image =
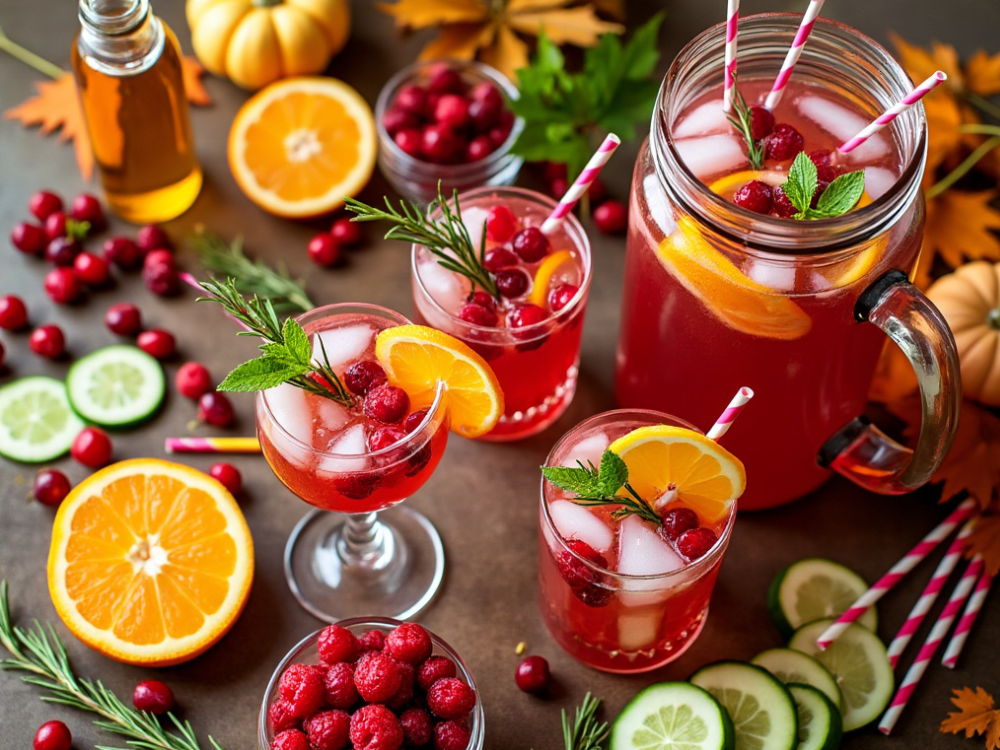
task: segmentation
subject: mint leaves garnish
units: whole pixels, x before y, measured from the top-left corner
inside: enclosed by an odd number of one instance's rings
[[[820,195],[815,208],[810,207],[818,187],[818,171],[816,166],[803,151],[796,156],[788,173],[788,180],[780,187],[797,211],[794,218],[798,220],[831,218],[842,215],[854,208],[864,193],[865,185],[865,175],[863,170],[843,174],[835,178]]]
[[[586,466],[578,460],[578,467],[540,467],[546,479],[562,489],[577,494],[571,501],[587,507],[610,505],[621,506],[611,513],[614,519],[619,520],[629,515],[635,515],[658,526],[662,524],[662,520],[649,504],[628,483],[628,468],[620,456],[610,450],[605,450],[598,469],[590,461]],[[617,496],[623,487],[628,495]]]

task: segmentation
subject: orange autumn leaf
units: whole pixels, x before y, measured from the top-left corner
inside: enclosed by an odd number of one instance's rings
[[[925,80],[938,70],[943,70],[949,78],[944,86],[953,91],[960,91],[965,88],[964,77],[955,47],[932,41],[931,52],[910,44],[891,31],[889,37],[897,50],[900,63],[916,84]]]
[[[977,687],[975,691],[969,688],[955,689],[952,703],[960,710],[949,714],[948,718],[941,725],[941,732],[957,734],[964,732],[967,738],[985,734],[986,750],[1000,750],[1000,710],[994,708],[994,698],[982,688]]]
[[[936,178],[935,171],[962,147],[963,135],[958,129],[963,123],[962,111],[956,100],[946,92],[936,90],[923,99],[928,128],[928,143],[927,162],[925,168],[925,185],[933,184]]]
[[[399,0],[394,4],[378,3],[376,8],[394,17],[398,26],[410,29],[420,29],[444,24],[463,23],[482,21],[488,19],[488,9],[484,3],[479,0]]]
[[[966,85],[969,90],[983,96],[988,97],[1000,92],[1000,53],[991,57],[981,50],[976,52],[968,61],[965,70]]]
[[[1000,515],[982,516],[967,541],[966,556],[971,557],[978,555],[982,557],[987,570],[993,576],[1000,574]]]
[[[418,58],[425,60],[440,58],[450,58],[464,60],[473,60],[481,48],[488,46],[492,43],[495,32],[494,27],[473,23],[459,23],[443,27],[437,37],[426,45]]]
[[[585,47],[595,44],[599,36],[605,33],[621,33],[622,28],[619,24],[602,21],[596,14],[591,5],[542,12],[526,12],[509,15],[508,22],[511,28],[526,34],[537,34],[542,28],[551,41],[557,45],[568,44]]]
[[[1000,239],[990,230],[1000,230],[1000,213],[989,204],[999,195],[997,190],[974,192],[948,190],[928,202],[926,229],[914,281],[919,288],[926,289],[930,282],[935,253],[952,267],[957,267],[968,260],[1000,260]]]

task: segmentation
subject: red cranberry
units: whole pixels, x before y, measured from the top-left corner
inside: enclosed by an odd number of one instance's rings
[[[495,125],[502,109],[502,103],[497,103],[492,100],[472,100],[468,106],[468,115],[472,126],[475,131],[481,133],[488,133],[491,128]],[[489,143],[493,144],[491,138]]]
[[[507,205],[498,205],[490,208],[487,213],[486,226],[487,239],[494,242],[504,243],[510,240],[515,234],[517,227],[517,220],[512,210]]]
[[[234,411],[230,401],[223,393],[213,391],[203,394],[199,400],[198,411],[198,419],[212,426],[223,428],[230,426],[234,419]]]
[[[212,465],[209,470],[209,474],[223,485],[231,494],[236,495],[242,490],[242,477],[240,471],[232,464],[220,462]]]
[[[146,265],[143,269],[143,281],[145,286],[150,292],[159,296],[171,296],[177,294],[180,290],[180,277],[174,265],[159,263]]]
[[[453,69],[447,67],[443,67],[432,76],[428,86],[429,91],[441,94],[462,94],[465,90],[465,84],[460,74]]]
[[[428,412],[427,408],[411,412],[403,421],[403,428],[407,433],[411,433],[415,431],[420,427]]]
[[[579,290],[578,286],[566,283],[563,283],[551,290],[548,297],[548,302],[550,309],[554,312],[558,312],[567,306],[574,298]]]
[[[415,116],[419,116],[422,112],[424,107],[426,96],[425,90],[420,86],[411,84],[403,87],[399,90],[394,101],[393,107],[397,109]]]
[[[180,367],[175,377],[175,384],[179,393],[185,397],[196,401],[203,395],[213,389],[213,382],[209,370],[203,365],[197,362],[187,362]]]
[[[68,304],[78,299],[83,294],[83,285],[72,268],[58,267],[49,271],[44,280],[44,287],[47,295],[58,304]]]
[[[408,155],[415,158],[420,158],[421,154],[422,140],[421,130],[408,128],[398,131],[395,135],[393,139],[397,146]]]
[[[546,181],[551,183],[558,179],[566,180],[568,177],[567,165],[565,163],[553,162],[546,162],[544,168],[543,174]]]
[[[816,189],[811,199],[810,204],[811,208],[816,208],[823,193],[829,185],[829,181],[822,180],[818,180]]]
[[[49,324],[41,326],[33,330],[29,338],[29,347],[31,351],[39,355],[50,359],[54,359],[62,355],[65,350],[65,336],[58,326]]]
[[[508,110],[502,110],[497,117],[497,124],[489,131],[488,135],[497,147],[501,146],[508,138],[513,128],[514,120],[514,115]]]
[[[370,434],[368,441],[369,450],[373,451],[379,451],[392,446],[405,438],[407,433],[403,428],[395,425],[385,425],[374,429]]]
[[[78,240],[61,236],[50,240],[46,246],[44,256],[47,261],[57,266],[67,267],[72,266],[76,257],[82,250],[82,245]]]
[[[563,177],[558,177],[551,181],[549,188],[549,194],[555,199],[560,200],[565,195],[569,188],[569,181]]]
[[[169,686],[159,680],[144,680],[137,685],[133,693],[133,704],[137,710],[159,715],[172,711],[175,702],[173,694]]]
[[[555,555],[556,563],[561,576],[576,596],[586,605],[592,607],[602,607],[608,603],[613,592],[599,584],[596,573],[581,560],[584,560],[600,568],[607,568],[607,559],[587,543],[577,539],[571,539],[565,543],[569,551],[561,551]]]
[[[759,141],[770,135],[774,128],[775,124],[775,120],[773,114],[764,107],[755,105],[750,107],[751,134],[754,141]]]
[[[705,555],[715,544],[717,540],[716,534],[709,529],[701,527],[684,531],[677,541],[677,551],[690,561],[698,559]]]
[[[515,677],[518,688],[527,693],[536,694],[544,692],[548,685],[550,677],[549,663],[541,656],[528,656],[518,666]]]
[[[485,158],[495,150],[493,143],[487,136],[477,136],[469,142],[466,151],[466,161],[471,162],[478,161]]]
[[[0,343],[0,371],[2,371],[5,359],[6,351],[2,343]]]
[[[78,278],[86,284],[93,287],[100,287],[106,285],[110,279],[107,261],[100,257],[88,252],[82,252],[74,259],[73,268]]]
[[[455,151],[457,136],[448,126],[441,124],[435,124],[426,126],[422,133],[421,152],[426,158],[434,162],[443,163],[451,160]]]
[[[433,121],[437,103],[440,99],[442,94],[438,92],[428,92],[425,98],[423,108],[420,114],[422,121]]]
[[[36,500],[44,505],[52,507],[58,506],[71,490],[71,485],[65,474],[55,469],[47,469],[38,472],[35,479],[33,493]]]
[[[540,323],[547,319],[548,315],[544,309],[532,304],[524,304],[517,307],[508,314],[508,323],[511,328],[522,328]]]
[[[490,327],[496,326],[498,322],[498,318],[497,314],[494,310],[475,303],[469,303],[460,310],[459,316],[462,320],[477,326]]]
[[[607,200],[596,208],[593,213],[594,222],[600,232],[607,234],[616,234],[625,230],[628,222],[627,206],[616,200]]]
[[[345,497],[354,500],[361,500],[367,498],[381,485],[382,475],[378,473],[367,472],[339,474],[335,479],[334,484],[335,490]]]
[[[409,409],[409,398],[406,392],[401,388],[386,384],[382,384],[370,389],[367,393],[363,406],[363,411],[369,418],[388,424],[400,422],[406,415]]]
[[[592,205],[600,205],[607,197],[607,189],[603,181],[599,178],[595,178],[586,192]]]
[[[176,260],[172,252],[168,249],[153,249],[147,253],[143,260],[143,266],[144,270],[151,267],[163,265],[172,268],[176,268]]]
[[[176,349],[176,340],[172,334],[162,329],[154,329],[145,331],[138,335],[137,344],[141,349],[155,358],[160,360],[167,359],[175,353]]]
[[[70,730],[63,722],[54,720],[42,724],[37,731],[33,743],[34,750],[71,750],[72,744],[72,736]]]
[[[437,102],[434,113],[434,119],[439,123],[456,130],[463,128],[469,123],[469,103],[464,97],[453,94],[443,94]]]
[[[666,540],[671,541],[677,541],[683,533],[691,529],[697,528],[699,521],[697,514],[690,509],[681,507],[669,510],[663,517],[663,524],[657,530],[660,536]]]
[[[488,308],[489,309],[495,309],[496,301],[490,294],[482,290],[477,290],[472,293],[469,298],[469,302],[477,304]]]
[[[334,221],[330,229],[330,233],[334,239],[341,245],[345,247],[355,247],[361,244],[363,237],[361,224],[353,221],[346,217],[342,217]]]
[[[46,236],[50,241],[59,237],[65,237],[67,234],[67,217],[60,209],[49,215],[44,221],[43,225]]]
[[[135,305],[128,303],[117,303],[108,309],[104,317],[105,325],[114,333],[121,336],[136,336],[141,329],[141,313]]]
[[[383,126],[390,136],[395,136],[400,130],[414,128],[419,127],[419,121],[416,115],[397,106],[387,111],[383,117]]]
[[[173,246],[169,237],[163,229],[159,225],[153,224],[141,227],[137,233],[136,244],[143,252],[150,252],[157,249],[171,250]]]
[[[483,265],[486,270],[497,275],[502,269],[516,265],[518,262],[518,257],[510,250],[504,247],[497,247],[486,252],[484,259]],[[489,232],[489,228],[487,224],[487,232]]]
[[[759,180],[752,180],[736,190],[733,197],[735,204],[749,211],[760,214],[768,214],[771,210],[774,203],[771,186]]]
[[[135,242],[125,237],[111,237],[103,243],[103,255],[106,260],[113,263],[123,270],[134,270],[141,265],[143,258],[143,252]]]
[[[344,372],[344,383],[351,392],[357,395],[364,395],[373,386],[385,383],[387,378],[384,370],[375,360],[362,360],[352,364]]]
[[[773,205],[771,214],[783,218],[793,218],[798,212],[798,211],[780,186],[776,186],[772,189]]]
[[[498,290],[501,296],[512,299],[522,296],[527,290],[529,282],[527,275],[522,271],[514,269],[515,270],[505,270],[496,274],[496,282]]]
[[[37,255],[41,254],[47,244],[48,238],[43,228],[36,225],[24,222],[20,222],[14,226],[9,237],[14,247],[23,253],[33,255]]]
[[[25,304],[19,297],[12,295],[7,295],[0,298],[0,329],[11,331],[15,331],[19,330],[25,326],[27,322],[27,310]]]
[[[70,217],[77,222],[87,222],[90,226],[90,231],[101,231],[108,225],[100,200],[91,194],[83,193],[74,197],[70,210]]]
[[[64,205],[62,199],[57,194],[47,191],[38,191],[30,197],[28,206],[31,213],[40,221],[45,221],[52,213],[63,210]]]
[[[513,239],[512,244],[514,252],[523,260],[528,263],[537,262],[550,252],[551,247],[548,237],[537,227],[527,227],[516,234]]]
[[[833,164],[832,160],[833,152],[829,150],[815,150],[808,153],[807,156],[817,168],[818,178],[819,181],[828,183],[833,181],[838,175],[837,171]]]
[[[481,102],[491,102],[499,106],[504,104],[503,94],[499,90],[491,81],[481,81],[475,85],[469,93],[469,97],[472,101]]]
[[[793,126],[782,123],[775,126],[773,130],[766,140],[765,158],[780,161],[792,159],[803,150],[804,140],[802,136]]]
[[[340,260],[341,254],[340,247],[338,243],[330,233],[321,233],[314,236],[308,244],[307,251],[310,259],[319,266],[328,267],[335,265]]]
[[[83,429],[74,439],[71,449],[71,456],[79,463],[90,468],[96,469],[104,466],[110,461],[112,453],[112,443],[106,432],[99,428],[90,426]]]

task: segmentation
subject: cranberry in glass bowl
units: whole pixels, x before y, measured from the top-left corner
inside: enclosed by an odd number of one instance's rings
[[[397,191],[410,200],[424,206],[436,198],[440,180],[442,194],[449,197],[455,188],[460,192],[476,187],[513,184],[523,162],[522,158],[512,154],[510,149],[525,124],[510,111],[508,102],[518,96],[517,88],[496,69],[478,62],[433,60],[415,63],[397,73],[383,87],[376,102],[375,117],[379,143],[378,163],[383,174]]]

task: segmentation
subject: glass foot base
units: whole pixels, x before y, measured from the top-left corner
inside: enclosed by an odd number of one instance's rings
[[[303,608],[319,619],[331,623],[347,618],[377,616],[407,620],[418,614],[432,601],[442,582],[444,569],[444,551],[440,536],[429,520],[417,511],[398,505],[378,513],[375,534],[379,543],[373,553],[352,560],[345,536],[349,516],[317,509],[308,514],[296,525],[286,545],[284,563],[286,578],[293,594]]]

